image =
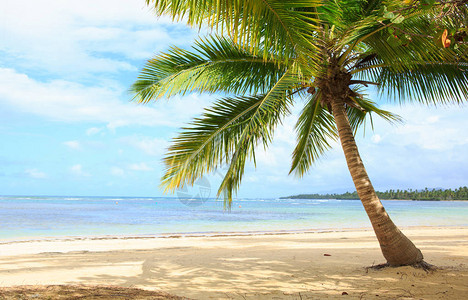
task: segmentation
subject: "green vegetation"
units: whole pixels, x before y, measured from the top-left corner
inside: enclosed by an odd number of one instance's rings
[[[410,200],[433,201],[463,200],[468,200],[468,187],[464,186],[454,190],[450,189],[430,189],[426,188],[423,190],[414,190],[410,189],[406,190],[393,190],[391,189],[384,192],[376,191],[377,194],[380,199],[389,200]],[[331,199],[352,200],[359,199],[357,192],[348,192],[341,194],[302,194],[279,198],[282,199]]]
[[[143,103],[193,92],[227,95],[224,99],[219,99],[199,117],[194,119],[173,141],[164,159],[166,169],[162,177],[162,185],[166,191],[175,191],[187,185],[193,185],[197,179],[225,165],[226,172],[218,190],[218,196],[224,195],[226,206],[231,206],[233,194],[240,188],[246,163],[255,160],[256,149],[270,146],[276,129],[296,105],[302,109],[296,121],[297,143],[292,155],[291,173],[301,178],[336,140],[340,141],[353,180],[388,263],[395,266],[421,263],[423,258],[421,253],[390,219],[373,188],[357,148],[354,135],[359,128],[367,124],[372,125],[371,114],[392,122],[400,122],[399,117],[378,107],[368,96],[368,85],[376,86],[379,93],[389,99],[402,103],[409,101],[432,105],[439,104],[464,103],[468,97],[468,74],[466,34],[467,14],[466,1],[330,0],[146,0],[157,15],[167,15],[196,28],[208,29],[209,35],[198,39],[190,50],[174,47],[149,59],[131,89],[137,102]]]

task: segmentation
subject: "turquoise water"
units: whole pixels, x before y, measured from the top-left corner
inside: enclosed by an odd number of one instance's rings
[[[34,197],[0,196],[0,239],[34,238],[72,236],[135,235],[156,235],[172,233],[262,232],[276,231],[339,230],[351,228],[369,228],[370,224],[359,200],[322,200],[300,199],[242,199],[234,201],[231,212],[224,212],[222,200],[208,199],[205,203],[188,200],[180,200],[176,198],[130,198],[108,197]],[[468,202],[382,201],[396,224],[402,227],[415,226],[468,226]]]

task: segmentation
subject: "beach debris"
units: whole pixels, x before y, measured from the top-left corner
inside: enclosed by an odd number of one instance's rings
[[[342,295],[348,295],[348,293],[346,292],[342,292]]]
[[[326,254],[325,252],[324,256],[333,256],[330,254]]]

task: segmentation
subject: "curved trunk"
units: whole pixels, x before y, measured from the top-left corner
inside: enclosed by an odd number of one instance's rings
[[[359,197],[371,222],[376,235],[380,244],[381,250],[389,265],[395,266],[416,264],[422,262],[423,256],[421,252],[395,225],[386,212],[373,187],[360,157],[354,137],[346,112],[343,101],[332,101],[332,112],[334,116],[339,134],[339,138],[345,155],[348,167]]]

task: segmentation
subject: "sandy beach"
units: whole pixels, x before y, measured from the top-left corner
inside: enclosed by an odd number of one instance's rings
[[[213,236],[129,237],[73,238],[12,241],[0,240],[0,286],[76,284],[118,286],[160,291],[195,299],[336,299],[465,299],[468,292],[468,228],[428,228],[405,228],[405,232],[423,252],[428,263],[438,266],[439,270],[428,272],[410,267],[390,268],[378,270],[365,268],[384,262],[372,231],[368,230],[333,232],[314,232],[282,234]]]

